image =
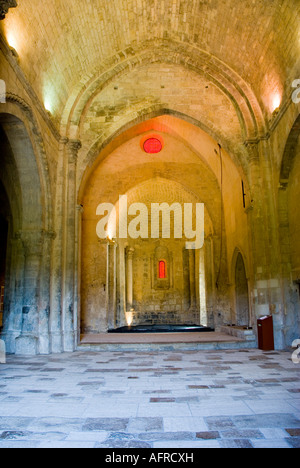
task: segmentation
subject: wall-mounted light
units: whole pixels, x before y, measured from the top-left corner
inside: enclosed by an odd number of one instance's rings
[[[28,42],[24,40],[23,32],[24,30],[20,21],[16,16],[12,15],[8,15],[4,23],[3,28],[6,40],[12,55],[18,62],[20,57],[22,57],[27,46]]]
[[[16,54],[17,53],[19,42],[15,30],[11,29],[9,29],[6,33],[6,39],[9,46],[11,50],[14,50]]]
[[[44,99],[44,105],[45,109],[49,112],[51,112],[52,107],[51,105],[51,101],[49,96],[46,96]]]
[[[271,106],[271,112],[274,114],[278,113],[281,103],[281,96],[277,91],[272,98]]]

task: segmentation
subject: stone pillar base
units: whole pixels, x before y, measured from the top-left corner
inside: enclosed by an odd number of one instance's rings
[[[52,332],[50,335],[50,346],[51,352],[56,354],[64,352],[63,351],[62,337],[61,332]]]
[[[76,344],[75,333],[73,332],[65,332],[63,335],[63,351],[66,352],[74,352],[76,349]]]
[[[6,353],[9,354],[15,354],[16,337],[17,339],[18,335],[19,337],[20,331],[16,332],[4,332],[0,335],[0,339],[1,339],[5,342],[6,348]]]
[[[5,342],[2,340],[0,340],[0,364],[6,364],[6,349]]]
[[[38,353],[38,341],[37,337],[30,335],[22,335],[17,338],[16,339],[16,347],[15,351],[16,355],[23,355],[30,356],[37,355]]]

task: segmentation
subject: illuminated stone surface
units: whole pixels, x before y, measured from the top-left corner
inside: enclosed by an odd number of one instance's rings
[[[299,2],[295,0],[245,0],[242,7],[237,0],[219,1],[165,0],[161,2],[109,1],[94,0],[83,7],[80,0],[39,2],[18,0],[17,8],[14,1],[0,1],[4,18],[0,26],[0,80],[5,83],[5,102],[0,102],[0,227],[1,250],[0,269],[0,286],[6,289],[0,304],[1,336],[9,353],[46,354],[77,351],[80,334],[104,334],[110,328],[126,326],[126,316],[133,324],[152,323],[202,324],[219,330],[229,324],[252,327],[257,335],[256,323],[259,316],[273,314],[275,349],[287,349],[300,335],[300,313],[299,290],[300,273],[299,158],[299,103],[295,102],[293,83],[300,79]],[[162,228],[159,239],[109,237],[101,241],[96,234],[98,205],[104,203],[113,204],[119,221],[119,195],[127,195],[129,204],[140,203],[147,209],[154,203],[205,204],[204,248],[194,251],[186,248],[186,237],[177,238],[173,229],[168,240]],[[141,142],[156,136],[164,142],[161,151],[152,155],[144,152]],[[166,278],[159,278],[159,261],[166,261]]]

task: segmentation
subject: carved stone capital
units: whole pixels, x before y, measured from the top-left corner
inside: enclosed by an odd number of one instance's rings
[[[127,256],[128,260],[132,260],[133,258],[134,252],[134,248],[130,247],[131,248],[127,248],[126,251]]]
[[[257,140],[248,140],[244,142],[244,144],[248,151],[248,158],[251,163],[257,164],[259,161],[259,151],[258,147],[259,141]]]
[[[0,20],[3,20],[8,12],[9,8],[13,8],[17,7],[17,3],[16,0],[0,0]]]
[[[68,158],[69,163],[77,164],[76,163],[77,161],[78,153],[82,146],[81,142],[78,140],[68,140],[67,144]]]
[[[69,141],[70,140],[66,137],[61,137],[59,141],[60,144],[62,145],[66,145]]]

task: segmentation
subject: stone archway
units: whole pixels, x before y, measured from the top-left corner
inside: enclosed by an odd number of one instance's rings
[[[180,221],[186,215],[184,203],[189,203],[193,208],[193,222],[196,222],[195,206],[199,201],[196,196],[180,183],[160,177],[155,177],[133,187],[126,195],[127,206],[139,210],[136,220],[129,223],[129,237],[125,240],[120,237],[120,230],[115,230],[109,220],[107,229],[111,236],[107,247],[108,257],[107,265],[109,269],[106,281],[107,305],[107,318],[111,329],[118,325],[125,326],[126,311],[131,311],[132,325],[200,325],[207,324],[206,283],[205,258],[203,249],[190,250],[187,246],[187,238],[183,235],[186,225]],[[204,209],[206,237],[211,233],[212,223],[207,210]],[[153,206],[161,207],[159,225],[154,228],[155,236],[152,229],[155,224]],[[115,204],[117,227],[121,218],[122,230],[124,226],[124,217],[120,217],[120,202]],[[142,238],[136,236],[132,229],[132,224],[137,223],[138,233],[143,232]],[[147,235],[143,237],[146,229]],[[116,307],[118,303],[122,307]],[[126,227],[128,221],[126,216]]]
[[[299,294],[300,282],[300,250],[299,245],[300,223],[298,202],[300,194],[299,184],[300,172],[300,116],[298,115],[292,127],[286,143],[281,165],[278,195],[278,206],[279,236],[281,256],[281,264],[282,286],[286,312],[284,317],[285,339],[286,345],[290,345],[299,336],[300,322],[300,298]]]
[[[4,300],[5,286],[7,279],[6,275],[7,253],[7,245],[9,230],[10,209],[9,204],[5,190],[0,180],[0,330],[2,329],[3,325]]]
[[[78,202],[83,206],[81,240],[81,282],[80,286],[81,308],[81,330],[83,334],[94,334],[106,332],[108,328],[114,328],[118,325],[124,325],[124,311],[130,310],[132,305],[139,315],[137,324],[153,319],[145,315],[155,315],[155,310],[165,314],[164,320],[168,319],[180,323],[181,320],[213,327],[214,318],[208,315],[207,304],[213,300],[214,271],[220,263],[220,225],[218,215],[221,211],[220,191],[217,179],[212,170],[187,144],[168,133],[158,132],[164,140],[166,145],[163,152],[151,157],[141,149],[140,142],[148,132],[142,132],[122,144],[104,158],[100,154],[98,163],[81,192],[82,196]],[[127,243],[115,242],[109,243],[108,239],[115,241],[115,235],[109,236],[101,242],[97,238],[96,227],[100,219],[97,215],[97,206],[108,203],[117,207],[119,196],[127,194],[129,208],[136,203],[142,203],[150,214],[152,203],[166,203],[170,207],[174,204],[180,204],[184,214],[184,203],[194,204],[203,202],[205,206],[205,234],[208,240],[200,251],[194,252],[185,250],[186,240],[182,237],[174,240],[165,239],[155,238],[147,240],[130,237]],[[167,277],[157,286],[157,269],[159,260],[166,260]],[[133,267],[135,282],[132,295],[131,281],[125,282],[127,269],[129,274]],[[129,214],[129,227],[132,221]],[[157,247],[167,248],[160,251]],[[206,281],[210,284],[207,290]],[[173,219],[171,225],[173,231]]]
[[[48,212],[45,206],[43,184],[33,143],[24,122],[13,114],[3,113],[0,117],[0,141],[2,161],[0,179],[10,207],[9,224],[7,231],[6,280],[5,300],[2,336],[6,343],[6,348],[9,353],[26,354],[49,353],[49,333],[48,328],[49,306],[43,307],[45,299],[41,297],[41,292],[45,286],[48,277],[46,273],[47,264],[49,268],[50,240],[46,229]]]

